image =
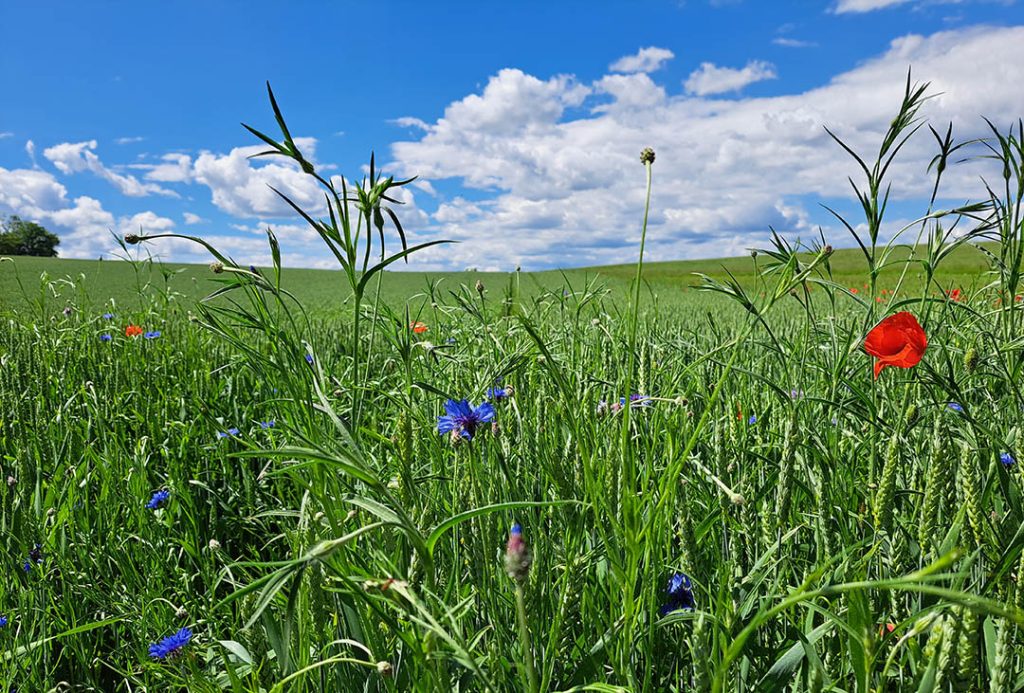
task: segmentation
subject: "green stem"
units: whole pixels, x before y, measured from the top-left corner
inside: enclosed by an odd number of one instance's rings
[[[539,685],[533,657],[527,620],[523,585],[517,581],[516,586],[516,595],[517,617],[524,664],[528,679],[528,692],[533,693],[539,693]]]

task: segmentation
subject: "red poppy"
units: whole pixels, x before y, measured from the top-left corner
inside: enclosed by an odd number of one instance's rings
[[[886,318],[868,333],[864,342],[864,348],[866,352],[877,359],[874,366],[874,375],[875,379],[886,366],[909,368],[919,363],[927,347],[927,338],[923,329],[914,316],[908,312],[900,312]]]
[[[852,287],[851,286],[850,291],[853,294],[858,294],[859,292],[858,288]]]
[[[888,623],[879,626],[879,636],[883,638],[886,633],[892,633],[896,629],[896,625],[892,623]]]
[[[128,337],[136,337],[143,334],[144,330],[140,326],[129,324],[125,329],[125,335]]]
[[[429,328],[425,323],[419,322],[418,321],[410,324],[410,328],[413,332],[417,334],[421,334],[427,332]]]
[[[1015,301],[1017,302],[1021,302],[1022,300],[1022,296],[1020,295],[1015,295]]]
[[[876,302],[877,303],[881,303],[883,299],[880,296],[875,298]]]
[[[950,299],[957,302],[961,300],[961,291],[958,287],[949,292],[948,295]]]

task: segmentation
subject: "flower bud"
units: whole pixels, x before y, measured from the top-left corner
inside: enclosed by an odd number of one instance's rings
[[[217,540],[213,538],[209,540],[208,547],[210,551],[216,551],[220,549],[222,544]]]
[[[478,293],[482,295],[484,293],[485,289],[484,285],[481,280],[478,279],[475,284],[475,289]]]
[[[188,611],[183,607],[179,607],[175,613],[175,617],[180,620],[185,620],[188,616]]]
[[[380,661],[376,663],[376,668],[379,675],[383,678],[390,678],[393,674],[393,667],[389,662],[385,661]]]
[[[512,526],[509,536],[504,560],[506,571],[510,578],[520,583],[524,582],[527,578],[532,561],[532,554],[522,535],[521,526],[517,523]]]
[[[211,271],[215,274],[221,274],[224,270],[224,264],[218,261],[216,261],[209,264],[209,266]]]
[[[125,235],[124,239],[127,244],[133,245],[137,244],[141,241],[141,237],[137,234],[129,233]]]
[[[655,160],[655,153],[653,149],[649,147],[643,149],[640,155],[640,160],[642,164],[647,165],[653,164]]]

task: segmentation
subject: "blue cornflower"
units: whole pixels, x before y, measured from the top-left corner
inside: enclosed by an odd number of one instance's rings
[[[8,625],[8,620],[6,616],[0,616],[0,628],[5,627]]]
[[[695,602],[692,590],[692,583],[689,577],[683,573],[676,572],[670,576],[665,589],[665,601],[659,610],[662,616],[678,610],[695,610]]]
[[[651,402],[645,395],[639,394],[631,394],[628,399],[632,407],[650,406]],[[620,397],[619,402],[619,407],[620,409],[626,405],[626,397]]]
[[[1010,452],[1002,452],[1000,455],[1000,460],[1003,465],[1007,467],[1014,465],[1016,461]]]
[[[490,400],[499,401],[508,397],[508,390],[500,386],[489,388],[486,392],[486,399]]]
[[[800,389],[791,389],[789,394],[792,400],[798,400],[803,399],[805,395],[804,390]]]
[[[40,544],[36,543],[28,553],[28,560],[23,565],[23,569],[25,572],[29,572],[34,564],[43,564],[43,555]]]
[[[144,333],[144,339],[153,339],[158,338],[162,335],[160,331],[152,331]]]
[[[305,360],[306,360],[308,364],[312,365],[314,361],[313,357],[310,353],[305,355]]]
[[[956,412],[963,412],[963,407],[959,403],[955,402],[949,402],[947,406],[950,409]]]
[[[162,639],[157,643],[150,645],[149,650],[149,655],[155,659],[167,659],[178,655],[189,643],[193,635],[191,629],[187,628],[183,628],[175,633]]]
[[[155,492],[145,506],[148,509],[155,510],[163,507],[170,498],[170,492],[167,490],[159,490]]]
[[[222,439],[230,437],[239,435],[239,429],[234,427],[227,429],[227,432],[219,431],[216,433],[218,439]]]
[[[454,338],[449,338],[447,339],[446,340],[446,344],[451,345],[455,345],[458,341]]]
[[[112,336],[109,334],[105,333],[100,335],[100,340],[103,342],[108,342],[112,340]]]
[[[114,318],[115,317],[113,313],[107,312],[102,315],[102,318],[106,320],[110,320]]]
[[[267,420],[269,421],[257,422],[261,429],[267,429],[275,427],[277,421],[273,420]]]
[[[757,416],[755,415],[751,415],[748,420],[748,425],[752,425],[756,424],[757,420]]]
[[[446,415],[439,416],[437,425],[439,434],[450,434],[454,437],[461,436],[467,440],[471,440],[476,431],[477,426],[483,423],[492,421],[495,415],[495,411],[492,403],[484,402],[474,407],[465,399],[457,401],[449,399],[445,403]]]

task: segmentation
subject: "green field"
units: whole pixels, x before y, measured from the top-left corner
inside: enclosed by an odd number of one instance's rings
[[[186,265],[156,262],[135,264],[117,260],[79,260],[21,257],[0,262],[0,308],[23,310],[44,305],[44,310],[62,309],[67,301],[97,309],[120,306],[139,308],[141,294],[162,294],[180,303],[199,300],[219,288],[208,265]],[[755,260],[748,257],[647,263],[644,278],[648,288],[648,297],[672,304],[685,300],[686,291],[700,284],[697,272],[723,280],[730,273],[743,283],[754,286],[759,268]],[[504,291],[514,279],[513,273],[462,272],[431,273],[390,271],[382,293],[393,306],[408,302],[417,307],[435,286],[436,294],[447,295],[480,280],[495,292]],[[520,291],[533,296],[545,290],[561,289],[565,284],[576,290],[595,282],[619,298],[627,293],[636,265],[615,265],[559,271],[522,272],[518,280]],[[341,306],[350,293],[341,273],[333,270],[286,269],[283,284],[312,310],[330,310]],[[971,247],[962,247],[943,263],[940,279],[945,285],[972,289],[988,282],[988,257]],[[838,249],[831,258],[833,280],[843,286],[862,287],[867,266],[859,249]],[[894,251],[894,264],[882,271],[880,285],[893,288],[905,265],[898,263],[909,255],[908,247]],[[907,285],[916,288],[922,284],[922,268],[911,263],[907,268]]]
[[[1024,290],[1024,146],[1016,135],[1002,153],[1016,184],[984,206],[962,211],[966,235],[954,240],[928,221],[930,245],[888,253],[866,234],[869,262],[855,251],[764,249],[754,257],[505,275],[378,272],[356,264],[365,240],[342,224],[345,202],[314,227],[347,267],[335,272],[221,265],[209,267],[22,258],[0,264],[0,615],[0,682],[7,691],[657,691],[1018,691],[1024,689],[1024,432]],[[881,229],[883,180],[869,181],[867,229]],[[360,205],[373,211],[391,183],[369,177]],[[650,180],[653,152],[640,155]]]

